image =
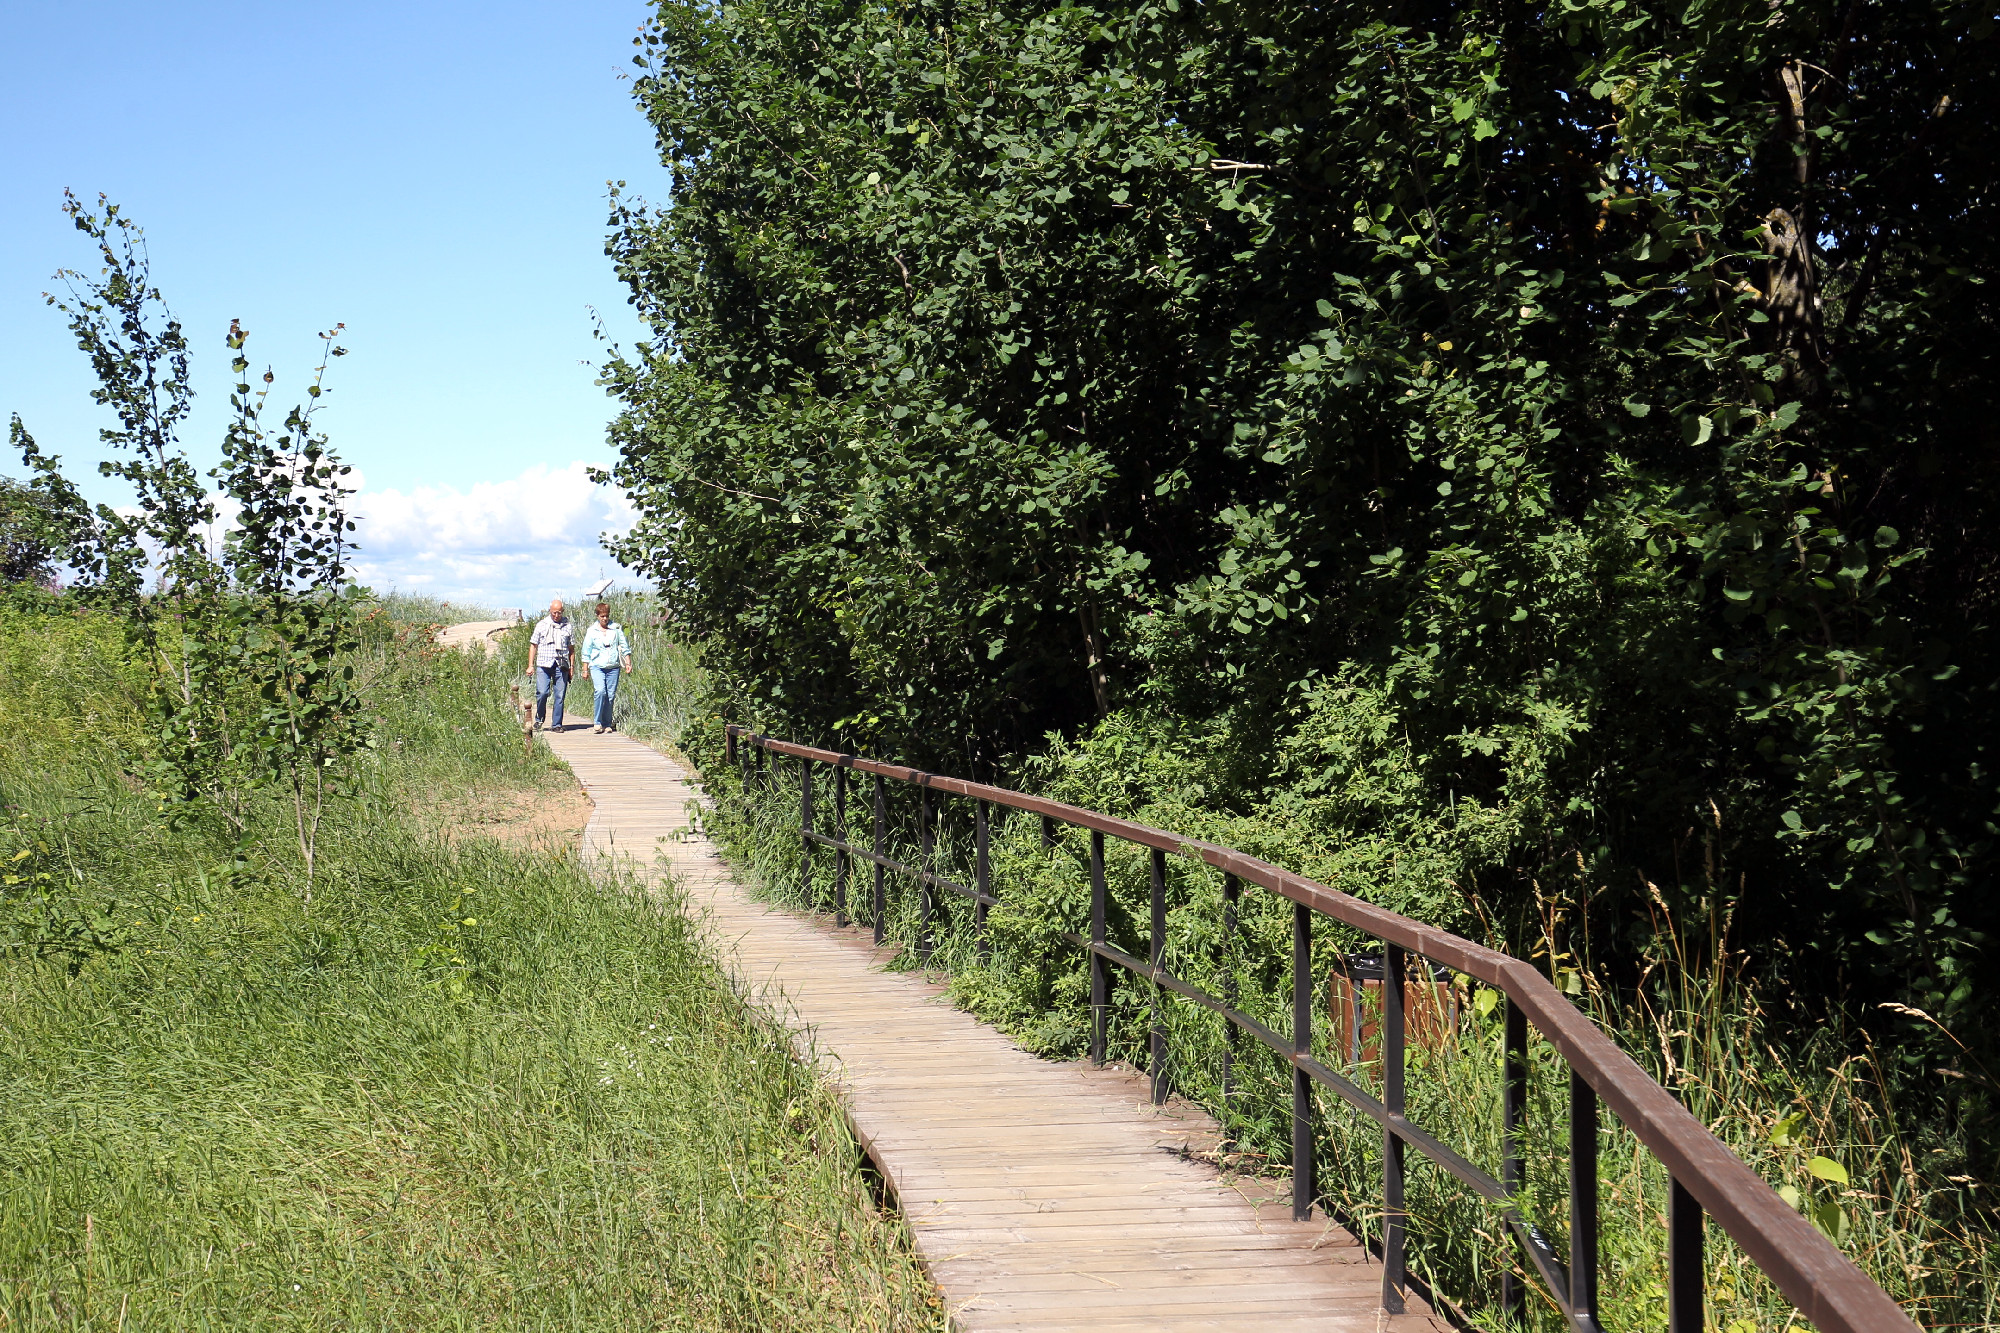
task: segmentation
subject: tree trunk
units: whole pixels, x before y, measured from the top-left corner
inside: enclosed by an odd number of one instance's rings
[[[1086,663],[1096,709],[1100,719],[1109,716],[1108,683],[1104,665],[1104,644],[1094,605],[1085,601],[1078,607],[1084,635],[1087,658]]]

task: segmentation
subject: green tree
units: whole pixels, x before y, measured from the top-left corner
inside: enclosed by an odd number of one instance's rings
[[[50,296],[97,372],[94,399],[114,411],[119,425],[99,432],[110,453],[99,472],[130,484],[137,500],[135,517],[88,505],[15,418],[11,438],[31,470],[45,528],[80,574],[79,593],[118,612],[149,680],[150,753],[137,758],[164,801],[177,810],[213,809],[242,834],[247,799],[274,787],[291,806],[308,897],[327,797],[343,788],[368,734],[349,656],[358,645],[356,601],[348,574],[353,524],[346,514],[345,467],[313,424],[330,359],[346,354],[330,331],[305,403],[293,407],[275,430],[263,422],[273,371],[253,390],[244,329],[233,320],[226,338],[236,379],[213,496],[177,438],[192,399],[187,341],[152,280],[142,233],[113,203],[91,210],[69,195],[64,209],[99,252],[98,275],[65,270],[66,296]],[[231,503],[226,525],[216,499]]]
[[[367,742],[368,734],[351,658],[358,645],[357,595],[347,573],[353,525],[345,510],[347,468],[314,425],[329,359],[346,354],[334,341],[341,326],[321,336],[326,350],[302,404],[292,407],[278,430],[268,430],[261,421],[269,389],[252,390],[244,329],[233,323],[228,339],[236,381],[231,401],[235,417],[223,444],[223,463],[213,472],[236,507],[224,544],[223,564],[231,579],[239,669],[255,691],[238,742],[257,781],[276,785],[289,799],[309,896],[314,876],[318,835],[330,789],[342,790],[352,773],[346,762]],[[269,387],[276,375],[266,369],[262,382]]]
[[[58,516],[50,513],[42,495],[31,484],[0,476],[0,581],[12,586],[24,583],[43,585],[53,582],[67,553],[65,535]]]
[[[1607,954],[1647,948],[1655,889],[1682,919],[1732,929],[1811,991],[1898,1002],[1961,1028],[1992,993],[1995,722],[1996,385],[1994,21],[1972,4],[1580,0],[1532,10],[1477,4],[856,5],[838,0],[755,0],[722,8],[663,0],[640,41],[638,95],[674,176],[669,209],[616,201],[611,253],[655,339],[611,368],[623,483],[645,518],[615,552],[658,578],[676,617],[702,640],[726,705],[763,726],[972,771],[1015,766],[1053,730],[1076,736],[1113,711],[1198,765],[1209,800],[1335,841],[1471,822],[1491,829],[1420,906],[1448,922],[1528,916],[1537,884],[1570,883]],[[1923,1021],[1869,1010],[1917,1071],[1956,1057]]]
[[[242,831],[242,790],[229,688],[233,646],[226,632],[226,574],[210,544],[217,513],[197,468],[181,449],[177,434],[192,404],[188,341],[150,277],[150,261],[142,232],[117,206],[101,199],[97,213],[66,192],[64,210],[96,250],[101,267],[94,275],[71,269],[58,272],[66,290],[45,299],[64,315],[97,380],[91,398],[114,414],[117,425],[100,429],[100,442],[110,455],[98,463],[99,474],[126,482],[134,493],[136,513],[128,516],[101,505],[88,519],[79,501],[70,508],[87,569],[83,583],[89,596],[121,614],[132,650],[148,664],[148,717],[154,748],[146,763],[149,778],[167,800],[179,805],[205,801]],[[144,581],[150,566],[157,587],[149,596]]]

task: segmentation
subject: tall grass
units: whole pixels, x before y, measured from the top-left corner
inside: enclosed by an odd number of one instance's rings
[[[124,639],[121,627],[109,616],[84,613],[45,614],[0,604],[0,758],[17,773],[53,773],[80,765],[88,767],[139,744],[144,693],[140,681],[123,667]]]
[[[1572,966],[1577,1002],[1725,1142],[1803,1209],[1920,1322],[1934,1329],[2000,1324],[2000,1259],[1993,1214],[1961,1171],[1967,1144],[1915,1133],[1899,1112],[1895,1082],[1873,1051],[1856,1055],[1836,1027],[1788,1031],[1732,956],[1694,957],[1676,952],[1638,986],[1613,991]],[[1018,816],[998,821],[991,850],[999,906],[989,917],[990,957],[979,954],[967,904],[944,894],[934,921],[933,966],[950,973],[958,1002],[1041,1053],[1061,1059],[1081,1055],[1089,1033],[1088,974],[1081,953],[1057,934],[1089,929],[1084,834],[1070,829],[1052,851],[1041,847],[1039,820]],[[1282,1033],[1290,1028],[1290,902],[1248,890],[1233,962],[1223,950],[1220,876],[1207,867],[1170,857],[1167,966],[1216,994],[1232,974],[1244,1009]],[[1217,1017],[1164,992],[1159,1012],[1170,1035],[1170,1077],[1177,1090],[1211,1108],[1236,1138],[1236,1167],[1285,1172],[1289,1162],[1290,1067],[1244,1040],[1236,1042],[1233,1093],[1224,1104],[1221,1074],[1226,1035]],[[1614,1330],[1659,1328],[1665,1320],[1666,1172],[1608,1112],[1600,1142],[1604,1326]],[[1473,1324],[1501,1329],[1500,1279],[1528,1274],[1495,1209],[1410,1152],[1411,1269]],[[1498,996],[1457,982],[1458,1025],[1437,1045],[1410,1051],[1410,1116],[1495,1175],[1499,1175],[1502,1015]],[[711,829],[772,899],[823,912],[831,900],[831,853],[804,854],[797,832],[800,773],[788,760],[747,785],[719,759],[712,735],[693,733],[689,742],[709,760],[707,786],[719,803]],[[1562,1254],[1567,1249],[1567,1072],[1554,1049],[1532,1031],[1526,1213]],[[1365,1237],[1380,1237],[1381,1130],[1323,1090],[1317,1102],[1320,1197]],[[1709,1323],[1733,1333],[1807,1326],[1733,1243],[1711,1227],[1708,1257]],[[1145,956],[1148,853],[1113,840],[1106,846],[1112,942]],[[1113,968],[1111,1056],[1144,1069],[1153,991]],[[1313,1037],[1316,1055],[1380,1094],[1380,1066],[1339,1048],[1322,1002]],[[968,812],[949,803],[935,853],[944,872],[970,883]],[[914,793],[890,786],[891,855],[915,864]],[[918,891],[891,877],[885,927],[892,940],[917,940]],[[1367,943],[1325,918],[1315,924],[1315,956],[1326,960]],[[867,922],[868,867],[858,864],[849,885],[850,912]],[[1532,1327],[1561,1328],[1554,1306],[1538,1295],[1529,1312]],[[867,839],[868,811],[858,787],[849,808],[855,838]],[[819,826],[832,827],[824,772],[820,773]],[[1662,922],[1671,950],[1681,932]]]
[[[493,620],[499,618],[497,609],[481,603],[445,600],[423,594],[392,590],[373,597],[374,603],[395,619],[403,622],[448,624]]]
[[[674,891],[592,881],[571,851],[523,852],[480,838],[445,839],[411,809],[465,785],[524,792],[567,779],[546,755],[524,760],[502,697],[506,664],[430,648],[428,634],[385,614],[371,626],[363,661],[380,740],[361,794],[330,819],[311,902],[281,827],[259,826],[242,846],[200,822],[169,827],[113,761],[127,729],[115,653],[74,687],[57,670],[105,643],[106,627],[74,616],[10,628],[0,717],[41,717],[55,687],[73,746],[61,763],[11,729],[0,755],[0,858],[8,858],[0,953],[0,1329],[925,1328],[943,1319],[897,1221],[875,1207],[834,1094],[792,1055],[791,1036],[739,1002],[702,948]]]

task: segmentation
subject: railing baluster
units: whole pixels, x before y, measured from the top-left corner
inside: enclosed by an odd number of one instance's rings
[[[1041,845],[1045,850],[1054,848],[1056,844],[1055,822],[1051,817],[1043,816],[1040,821],[1041,831]]]
[[[1090,976],[1092,1017],[1091,1056],[1093,1064],[1102,1065],[1106,1057],[1109,977],[1107,960],[1097,951],[1090,954]],[[1101,945],[1106,941],[1107,894],[1104,867],[1104,834],[1093,829],[1090,834],[1091,934],[1092,944]]]
[[[849,924],[847,916],[847,886],[851,857],[844,844],[850,841],[846,807],[848,781],[846,767],[836,765],[834,769],[834,820],[837,838],[843,845],[835,854],[834,888],[835,902],[835,923],[838,928]]]
[[[1526,1107],[1528,1071],[1527,1063],[1526,1018],[1517,1004],[1504,1000],[1505,1010],[1503,1060],[1503,1121],[1501,1182],[1511,1206],[1524,1209]],[[1501,1302],[1504,1316],[1518,1326],[1525,1326],[1527,1313],[1525,1285],[1511,1264],[1503,1276]]]
[[[989,960],[990,948],[986,933],[988,908],[985,898],[991,896],[991,882],[989,848],[989,807],[985,800],[975,802],[975,888],[982,897],[975,902],[975,930],[979,960],[983,964]]]
[[[1235,875],[1225,873],[1223,881],[1223,917],[1222,964],[1224,971],[1224,1004],[1232,1009],[1238,1004],[1236,941],[1238,906],[1242,884]],[[1238,1036],[1236,1025],[1224,1017],[1224,1046],[1222,1060],[1222,1127],[1226,1143],[1233,1143],[1233,1068]]]
[[[1384,1210],[1382,1308],[1390,1314],[1404,1313],[1404,1256],[1407,1221],[1405,1193],[1404,1141],[1385,1127],[1383,1141]],[[1406,1110],[1405,1067],[1406,1039],[1405,1025],[1406,951],[1394,945],[1385,946],[1382,994],[1383,1104],[1390,1113],[1401,1116]]]
[[[1292,1121],[1293,1212],[1295,1220],[1307,1220],[1316,1194],[1314,1150],[1311,1116],[1311,1080],[1305,1070],[1294,1063]],[[1312,975],[1311,909],[1301,903],[1293,903],[1293,1048],[1296,1055],[1311,1055],[1312,1003],[1315,992]]]
[[[928,966],[932,949],[933,891],[929,877],[933,872],[934,854],[933,803],[929,786],[919,786],[918,791],[918,814],[921,875],[919,879],[919,922],[917,936],[917,958],[920,966]]]
[[[1578,1071],[1570,1069],[1570,1234],[1569,1293],[1572,1320],[1594,1320],[1597,1312],[1598,1272],[1598,1102],[1596,1092]]]
[[[872,906],[874,943],[879,946],[885,942],[886,915],[884,868],[879,859],[872,864]],[[877,774],[873,778],[873,850],[878,859],[887,855],[886,837],[885,784],[881,775]]]
[[[1677,1179],[1670,1179],[1668,1217],[1668,1333],[1702,1333],[1705,1321],[1704,1300],[1704,1266],[1705,1214],[1702,1207]]]
[[[800,820],[802,859],[801,872],[802,900],[809,911],[814,905],[813,883],[813,842],[810,835],[814,832],[814,813],[812,783],[812,764],[810,760],[800,759],[801,795]]]
[[[1150,900],[1150,961],[1155,970],[1163,968],[1166,934],[1165,877],[1165,852],[1156,848],[1151,853]],[[1161,1014],[1162,990],[1156,979],[1151,993],[1150,1034],[1150,1067],[1153,1105],[1163,1105],[1168,1095],[1167,1058],[1168,1041]]]

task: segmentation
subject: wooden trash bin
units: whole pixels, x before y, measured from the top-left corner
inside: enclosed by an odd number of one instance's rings
[[[1377,1064],[1381,1058],[1380,1030],[1385,959],[1381,953],[1352,953],[1336,961],[1328,976],[1328,1009],[1336,1058],[1350,1065]],[[1404,1011],[1406,1043],[1435,1051],[1454,1043],[1463,1019],[1463,999],[1449,969],[1410,955],[1405,968]]]

